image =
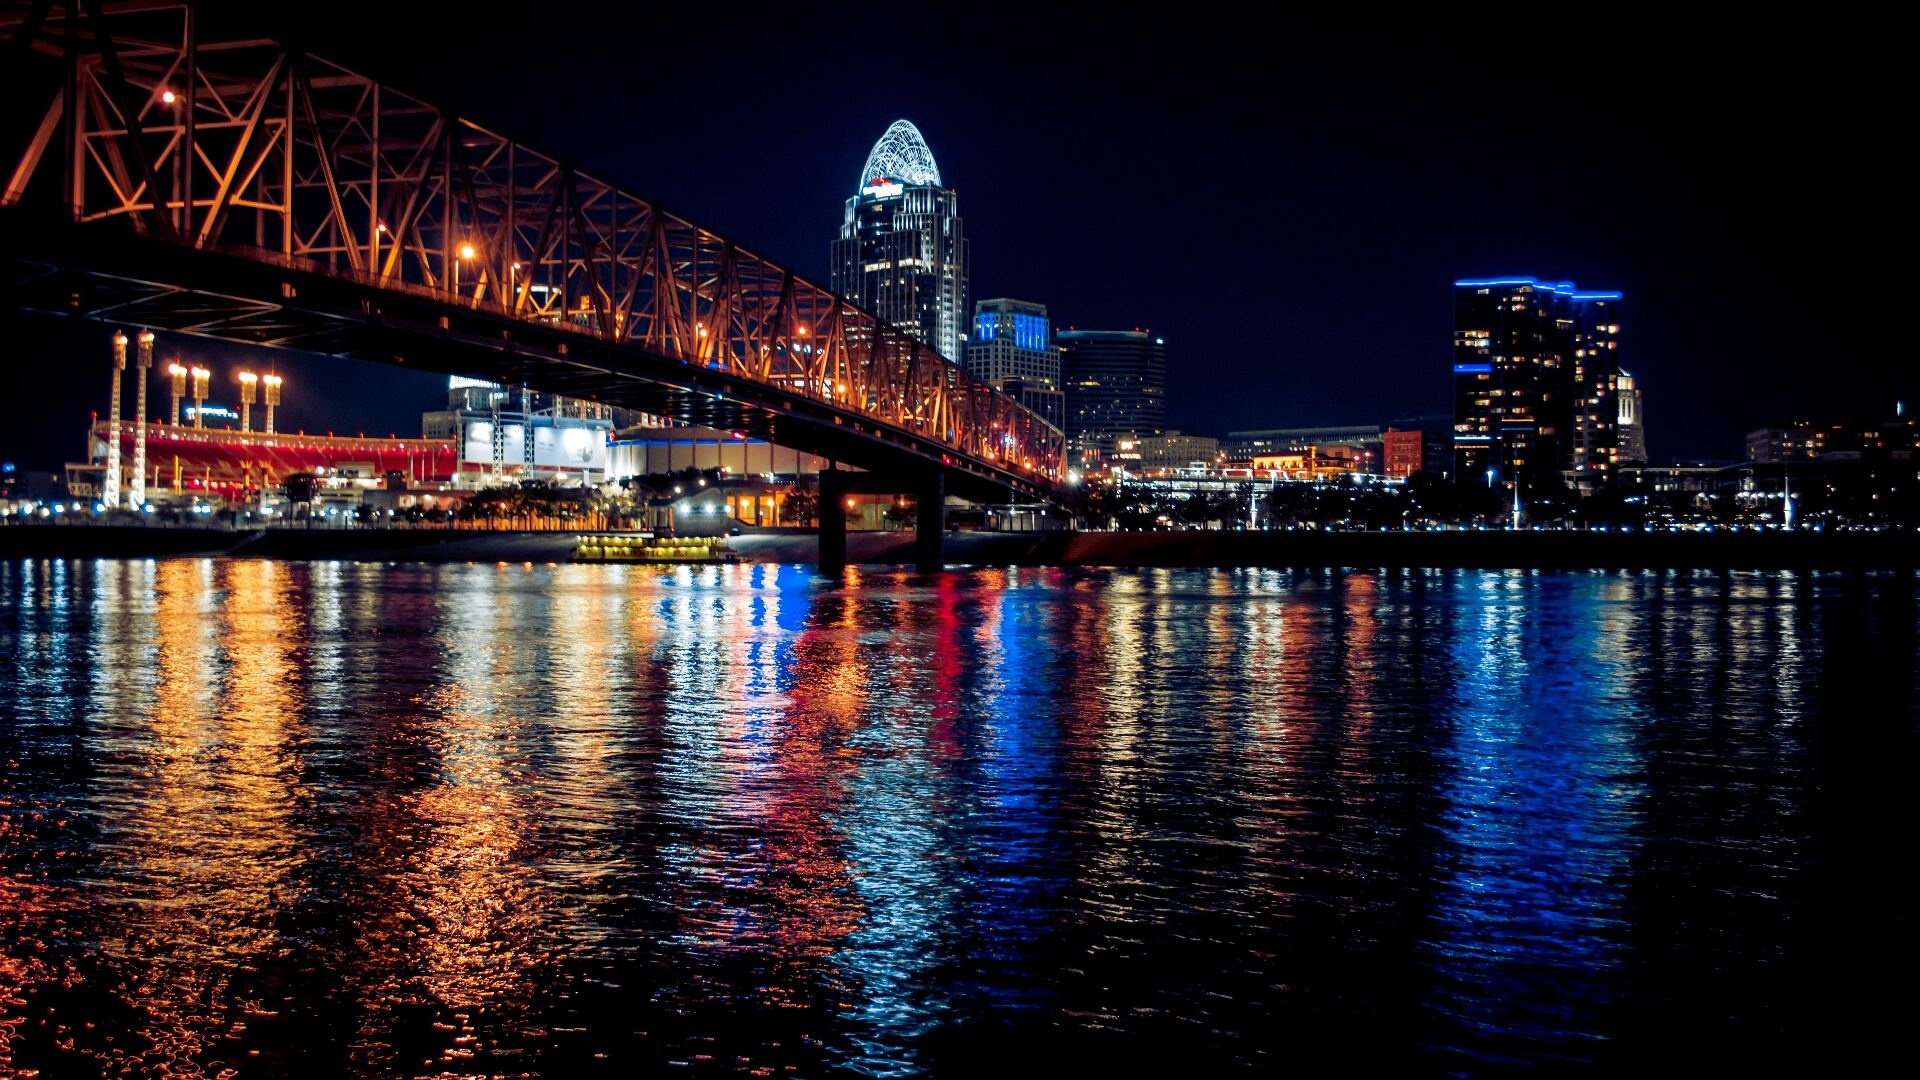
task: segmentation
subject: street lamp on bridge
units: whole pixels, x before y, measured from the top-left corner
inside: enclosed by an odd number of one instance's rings
[[[472,242],[461,242],[456,249],[457,261],[453,264],[451,277],[453,292],[457,296],[461,289],[460,278],[461,264],[471,262],[477,257],[477,250]]]

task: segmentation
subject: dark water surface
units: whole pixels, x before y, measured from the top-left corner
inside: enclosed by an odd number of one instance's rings
[[[0,563],[0,1074],[738,1075],[913,1075],[1152,1065],[1171,1074],[1572,1071],[1709,1063],[1754,1071],[1863,1052],[1913,1001],[1912,798],[1917,583],[1913,574],[1147,571],[978,570],[931,577],[865,573],[830,587],[797,567],[390,566],[183,560]],[[1904,990],[1858,979],[1863,963]]]

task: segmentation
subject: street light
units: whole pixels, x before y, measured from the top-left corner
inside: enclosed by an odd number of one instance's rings
[[[457,260],[453,268],[452,280],[454,293],[458,294],[461,288],[460,279],[461,264],[473,261],[477,254],[475,246],[470,242],[462,242],[456,250]]]

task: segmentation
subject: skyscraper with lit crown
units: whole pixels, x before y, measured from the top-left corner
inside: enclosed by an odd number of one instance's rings
[[[891,125],[870,152],[853,197],[847,200],[840,233],[831,250],[831,287],[956,362],[962,362],[968,315],[968,249],[954,191],[942,186],[939,170],[923,137],[914,124],[902,119]]]

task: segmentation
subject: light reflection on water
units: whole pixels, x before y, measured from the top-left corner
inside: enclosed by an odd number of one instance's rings
[[[1862,714],[1885,722],[1870,752],[1909,753],[1915,726],[1915,579],[1798,574],[979,570],[926,577],[856,571],[832,586],[797,568],[429,567],[185,560],[0,563],[0,655],[11,681],[0,723],[0,1073],[563,1075],[683,1067],[749,1075],[969,1073],[1021,1062],[1268,1068],[1387,1065],[1473,1074],[1527,1064],[1599,1070],[1671,1060],[1675,1038],[1719,1062],[1777,1063],[1804,1047],[1831,968],[1829,922],[1850,903],[1825,876],[1843,824],[1830,795],[1853,775]]]

